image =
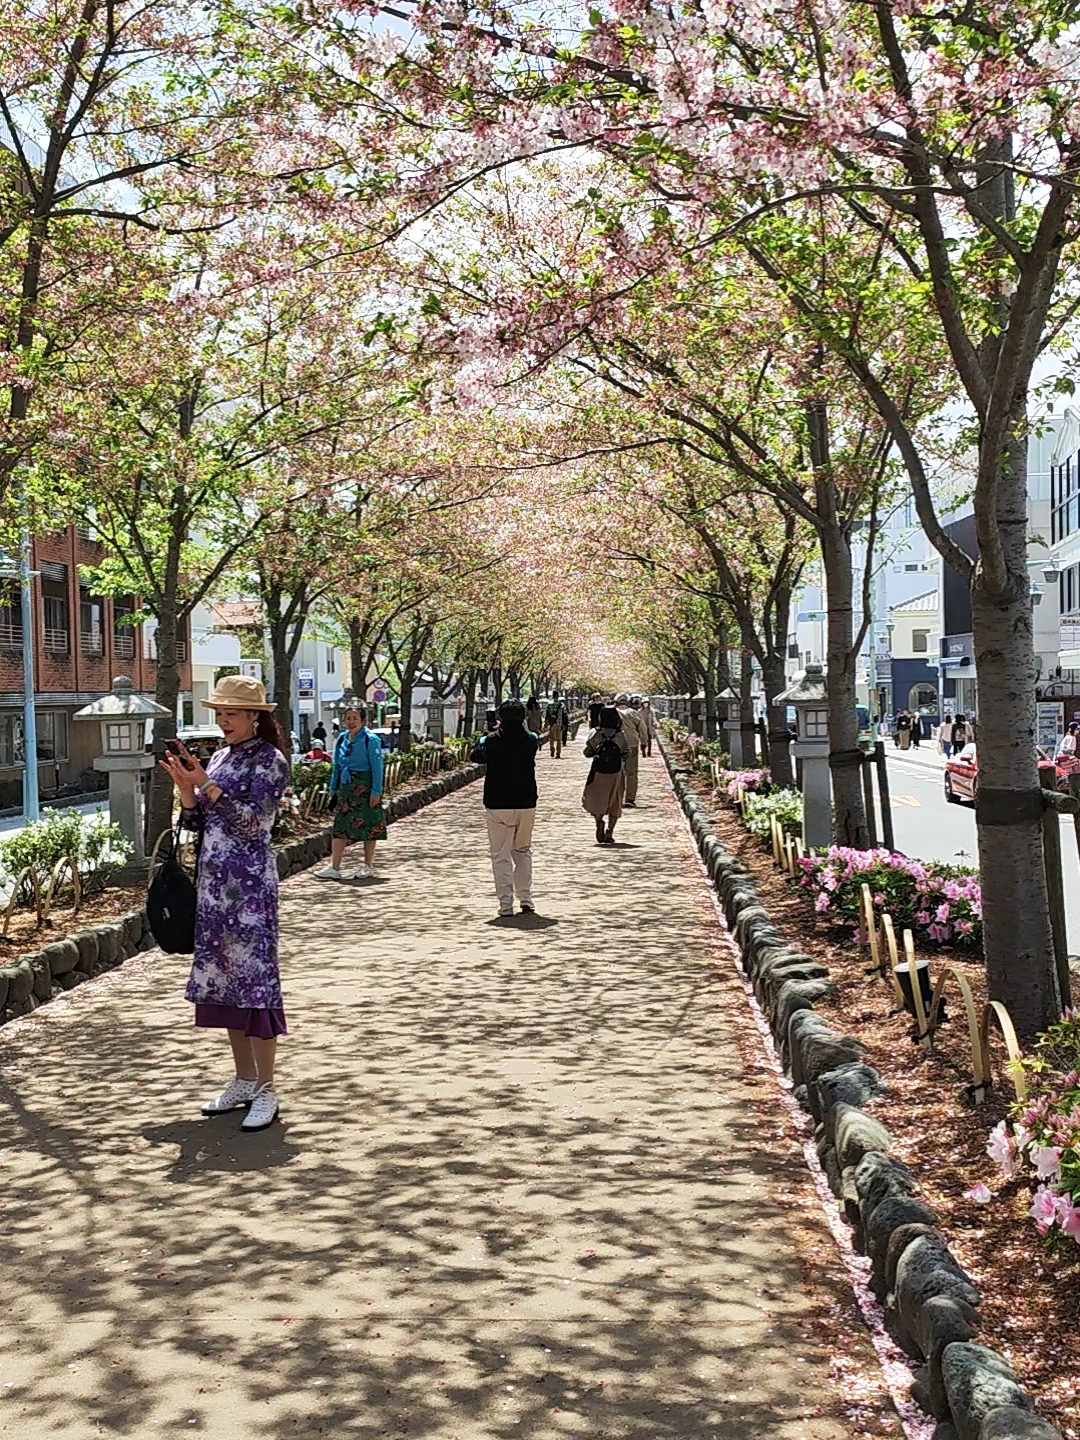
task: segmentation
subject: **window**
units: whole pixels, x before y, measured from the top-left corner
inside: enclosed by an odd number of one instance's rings
[[[903,511],[903,525],[907,528],[913,528],[916,523],[916,516],[914,498],[909,496],[905,501]]]
[[[62,711],[40,712],[37,717],[37,744],[39,761],[61,761],[67,759],[67,714]]]
[[[1050,471],[1051,493],[1051,543],[1055,543],[1080,529],[1080,454],[1074,454],[1057,466],[1052,465]]]
[[[10,712],[0,715],[0,767],[13,768],[23,765],[23,727],[21,714]]]
[[[918,572],[921,568],[918,562],[913,563],[905,563],[904,568],[905,572],[911,573],[912,572]]]
[[[20,594],[12,587],[6,587],[0,594],[0,648],[17,650],[21,649],[23,637]]]
[[[80,589],[80,649],[82,654],[88,656],[104,656],[103,616],[103,604],[101,600],[92,598],[85,586]]]
[[[119,660],[132,660],[135,654],[135,626],[130,623],[128,617],[134,614],[134,602],[129,599],[118,599],[113,606],[113,650],[115,658]]]
[[[44,625],[42,639],[43,649],[50,654],[67,654],[69,647],[68,608],[66,596],[46,593],[43,598]]]
[[[334,674],[336,669],[336,649],[332,646],[327,646],[326,650],[325,669],[327,674]]]
[[[930,634],[929,630],[919,629],[912,631],[912,649],[914,653],[928,653],[929,647],[928,643]]]

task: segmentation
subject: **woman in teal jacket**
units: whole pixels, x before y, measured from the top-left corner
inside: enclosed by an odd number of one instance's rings
[[[382,802],[383,778],[383,754],[381,740],[366,728],[366,709],[358,707],[345,711],[344,726],[335,743],[329,789],[335,801],[330,865],[316,872],[316,878],[338,880],[342,878],[341,864],[347,846],[361,841],[364,846],[364,863],[354,872],[353,879],[371,878],[374,874],[374,860],[376,841],[386,838],[387,828]]]

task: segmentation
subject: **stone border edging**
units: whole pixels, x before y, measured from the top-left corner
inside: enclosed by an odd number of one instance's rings
[[[21,956],[10,965],[0,966],[0,1026],[33,1012],[41,1005],[108,969],[116,968],[133,955],[155,948],[144,908],[139,906],[112,922],[87,928]],[[483,767],[470,763],[437,774],[425,784],[393,796],[387,808],[389,821],[398,820],[469,784],[483,774]],[[283,879],[306,870],[330,853],[331,827],[280,845],[276,851],[278,877]]]
[[[787,942],[760,901],[752,875],[721,843],[699,797],[688,783],[689,767],[676,763],[665,737],[660,736],[660,750],[708,874],[717,891],[726,923],[798,1100],[815,1121],[814,1141],[822,1169],[852,1234],[853,1248],[871,1260],[870,1288],[883,1307],[885,1330],[916,1367],[910,1393],[918,1406],[938,1421],[933,1440],[1062,1440],[1061,1432],[1035,1412],[1010,1366],[999,1353],[973,1341],[981,1321],[978,1290],[951,1253],[933,1212],[918,1196],[918,1185],[909,1169],[889,1153],[892,1138],[882,1123],[861,1107],[883,1088],[880,1074],[865,1062],[865,1048],[855,1036],[839,1034],[813,1007],[816,1001],[836,992],[825,967]]]

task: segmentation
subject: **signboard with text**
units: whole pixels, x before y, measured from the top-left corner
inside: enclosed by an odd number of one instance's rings
[[[1064,701],[1039,701],[1036,706],[1037,714],[1037,744],[1048,752],[1052,757],[1055,753],[1058,743],[1064,732]]]

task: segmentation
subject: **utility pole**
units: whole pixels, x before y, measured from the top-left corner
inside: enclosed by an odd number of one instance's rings
[[[34,653],[33,573],[30,567],[31,545],[29,533],[23,530],[20,540],[19,563],[20,600],[22,635],[24,699],[23,716],[23,746],[24,754],[23,805],[24,819],[28,823],[38,820],[40,815],[38,784],[38,753],[36,727]]]

